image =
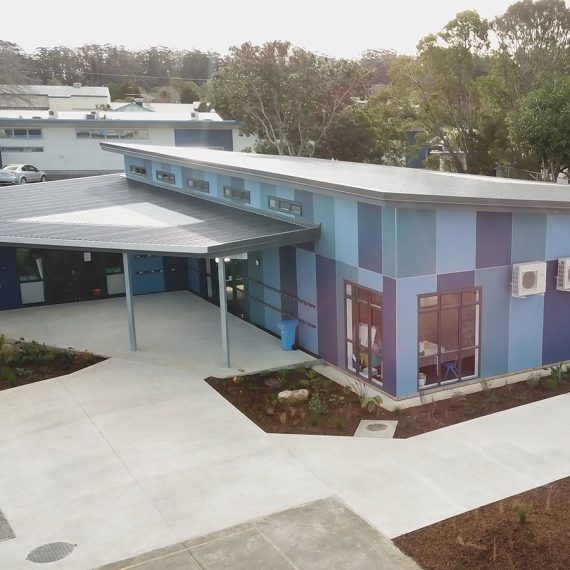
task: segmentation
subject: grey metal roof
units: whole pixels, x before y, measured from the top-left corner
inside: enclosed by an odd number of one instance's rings
[[[60,86],[38,85],[0,85],[0,93],[16,93],[19,95],[41,95],[51,97],[89,96],[109,97],[109,92],[108,87],[92,86]]]
[[[101,147],[106,150],[149,158],[155,158],[191,166],[210,167],[237,175],[256,175],[301,186],[307,186],[390,202],[424,204],[456,204],[478,206],[553,209],[570,209],[570,186],[493,177],[438,172],[427,170],[297,157],[275,156],[212,150],[192,147],[171,147],[101,142]]]
[[[43,246],[92,250],[164,253],[192,256],[226,255],[275,246],[312,242],[320,236],[319,226],[298,223],[165,189],[128,180],[122,173],[100,176],[18,186],[0,187],[0,244],[11,245]]]

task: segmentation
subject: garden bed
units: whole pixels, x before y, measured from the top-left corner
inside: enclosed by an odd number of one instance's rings
[[[567,570],[570,566],[570,477],[561,480],[446,520],[397,538],[393,541],[404,553],[413,558],[425,570]]]
[[[528,381],[490,389],[483,383],[483,391],[471,394],[462,394],[460,385],[450,399],[432,402],[429,394],[423,393],[424,405],[412,408],[388,411],[369,401],[373,393],[363,394],[366,384],[353,380],[358,395],[307,368],[290,369],[225,379],[211,378],[207,380],[218,392],[266,432],[275,433],[341,435],[353,435],[361,419],[398,420],[395,438],[406,438],[461,422],[565,393],[570,392],[570,381],[561,368],[553,367],[551,375],[541,378],[537,375]],[[310,396],[308,401],[292,405],[277,402],[278,392],[305,388],[309,390]],[[362,407],[367,397],[368,407]]]
[[[8,343],[0,334],[0,390],[3,390],[55,377],[66,375],[105,360],[105,358],[83,351],[77,351],[73,349],[63,349],[49,348],[34,341],[27,342],[23,339]]]

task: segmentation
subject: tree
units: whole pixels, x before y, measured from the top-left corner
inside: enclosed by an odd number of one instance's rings
[[[566,171],[570,168],[570,78],[560,78],[531,91],[520,103],[517,109],[508,116],[509,133],[514,143],[520,145],[523,149],[537,157],[541,162],[545,180],[555,182],[561,172]]]
[[[314,156],[321,158],[333,158],[340,160],[355,162],[365,162],[380,163],[382,156],[382,151],[378,145],[378,132],[367,110],[357,105],[353,105],[344,109],[339,113],[334,118],[315,151]]]
[[[482,121],[482,109],[478,79],[487,73],[485,55],[489,45],[489,23],[473,11],[460,12],[438,35],[430,35],[419,42],[417,57],[400,56],[394,63],[390,72],[392,80],[392,95],[399,103],[404,113],[420,125],[432,136],[438,139],[444,147],[456,172],[478,173],[487,170],[492,161],[480,129]]]
[[[357,63],[320,56],[295,46],[288,42],[272,41],[257,47],[249,43],[230,48],[230,53],[212,79],[212,86],[215,109],[232,118],[241,121],[244,134],[254,134],[270,143],[280,155],[312,156],[335,117],[342,109],[352,102],[350,97],[361,89],[364,74]]]
[[[391,50],[381,49],[371,50],[364,51],[360,58],[360,63],[362,67],[367,73],[367,79],[366,81],[369,86],[375,86],[386,85],[390,82],[389,71],[390,67],[397,57],[396,51]]]
[[[510,103],[529,92],[534,86],[539,85],[543,77],[568,74],[570,70],[570,10],[563,0],[522,0],[510,6],[504,14],[494,20],[493,26],[499,45],[497,55],[501,64],[500,73],[506,78],[513,92]]]
[[[27,61],[24,53],[19,46],[11,42],[0,40],[0,107],[5,106],[11,107],[24,105],[27,106],[29,102],[23,92],[21,85],[30,83],[30,75]]]

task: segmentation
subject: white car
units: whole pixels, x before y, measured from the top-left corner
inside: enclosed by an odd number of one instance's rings
[[[24,184],[30,182],[45,182],[47,179],[45,172],[38,169],[32,165],[26,164],[19,164],[17,165],[13,164],[11,165],[7,165],[0,169],[0,184]]]

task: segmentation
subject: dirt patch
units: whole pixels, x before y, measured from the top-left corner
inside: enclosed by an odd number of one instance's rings
[[[425,570],[567,570],[570,566],[570,477],[558,481],[452,518],[397,538],[394,542],[406,554],[413,558]]]
[[[372,405],[370,411],[362,406],[358,396],[324,377],[303,368],[224,379],[211,378],[207,380],[217,391],[266,432],[275,433],[341,435],[353,435],[361,419],[398,420],[395,438],[407,438],[447,426],[565,393],[570,392],[570,382],[567,376],[558,371],[550,376],[512,384],[467,395],[461,394],[459,385],[454,396],[447,400],[432,402],[429,394],[423,395],[424,405],[413,408],[391,411]],[[293,405],[282,404],[277,401],[277,394],[283,390],[293,390],[307,388],[312,396],[317,393],[318,401],[308,401]]]
[[[72,349],[59,349],[49,348],[42,344],[22,340],[11,343],[6,342],[0,334],[0,391],[55,377],[66,375],[105,360],[106,359],[86,351],[76,351]]]

